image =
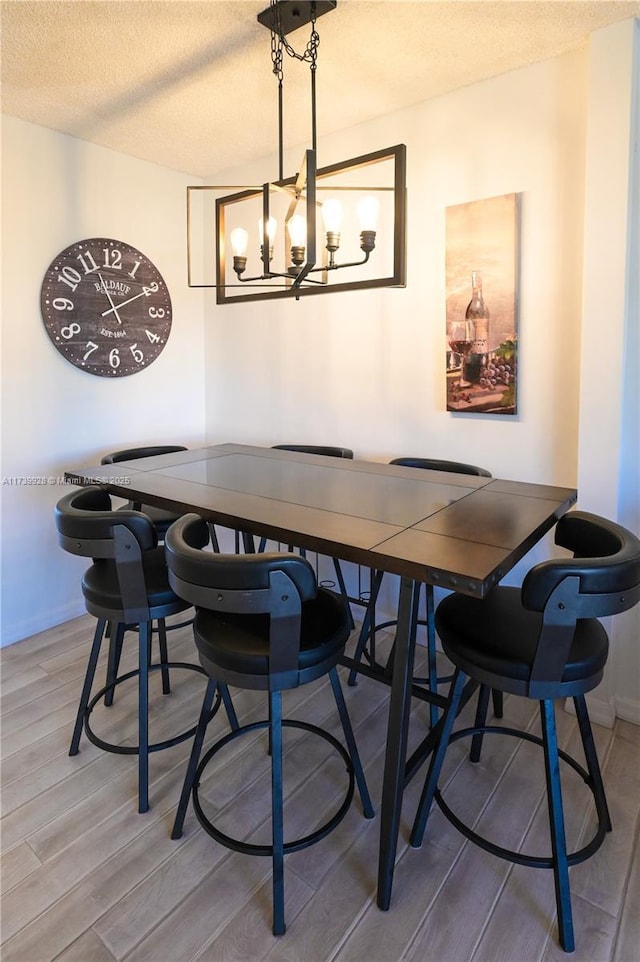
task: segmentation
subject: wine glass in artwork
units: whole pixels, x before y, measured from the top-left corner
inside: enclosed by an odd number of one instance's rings
[[[466,361],[474,342],[475,334],[475,330],[473,321],[468,319],[449,321],[447,325],[447,337],[450,350],[460,359],[460,374],[459,387],[466,387],[470,386],[468,381],[465,380],[464,373]]]

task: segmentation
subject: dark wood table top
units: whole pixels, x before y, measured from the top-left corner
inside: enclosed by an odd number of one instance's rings
[[[150,458],[67,471],[66,480],[82,484],[98,483],[116,495],[184,513],[194,511],[210,521],[339,558],[477,596],[484,596],[555,523],[577,499],[576,489],[446,473],[357,460],[341,459],[238,444],[222,444]]]

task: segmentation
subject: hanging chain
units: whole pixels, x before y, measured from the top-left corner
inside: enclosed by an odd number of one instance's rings
[[[316,16],[315,3],[311,3],[311,31],[309,40],[303,53],[297,53],[287,40],[283,32],[281,14],[277,0],[270,0],[270,6],[272,11],[271,26],[271,48],[273,67],[273,71],[279,82],[282,82],[282,50],[284,49],[289,56],[304,62],[310,63],[312,71],[316,69],[317,63],[317,55],[320,38],[316,28]]]
[[[283,30],[281,12],[278,0],[270,0],[271,18],[271,55],[273,67],[273,72],[278,81],[279,160],[279,180],[283,179],[283,49],[291,57],[310,64],[312,121],[311,128],[313,149],[317,150],[316,111],[316,92],[315,87],[318,49],[320,40],[316,27],[316,4],[311,2],[311,33],[305,49],[303,53],[297,53],[287,40]]]
[[[271,0],[272,14],[271,39],[271,55],[273,67],[273,72],[277,79],[279,84],[282,85],[283,79],[283,59],[282,52],[283,48],[282,37],[279,31],[276,30],[276,17],[278,21],[277,27],[279,25],[280,17],[278,12],[274,7],[274,0]]]

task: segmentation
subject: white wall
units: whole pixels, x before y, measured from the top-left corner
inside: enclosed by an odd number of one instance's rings
[[[586,142],[585,238],[583,256],[583,320],[582,325],[578,481],[581,505],[619,521],[638,533],[640,529],[640,322],[639,314],[640,232],[640,21],[620,23],[596,33],[591,37],[588,85],[588,122]],[[607,622],[612,647],[608,671],[597,693],[608,706],[609,713],[640,722],[640,658],[637,645],[640,638],[640,605],[631,611]]]
[[[52,515],[54,503],[68,488],[55,485],[26,486],[4,483],[12,477],[60,477],[66,468],[97,463],[104,452],[140,443],[176,441],[195,446],[204,439],[203,313],[201,293],[186,288],[185,225],[185,190],[187,177],[6,116],[3,120],[2,221],[3,260],[2,281],[2,643],[7,644],[84,611],[77,581],[84,562],[63,553],[57,545]],[[117,238],[141,250],[156,264],[168,285],[172,299],[173,323],[168,345],[149,369],[129,377],[108,380],[81,372],[64,360],[49,341],[40,316],[40,288],[44,274],[55,255],[73,242],[91,236]]]

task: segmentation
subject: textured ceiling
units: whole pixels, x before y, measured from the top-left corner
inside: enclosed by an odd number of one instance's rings
[[[5,113],[196,176],[206,177],[235,164],[277,151],[277,83],[271,71],[270,34],[255,18],[269,0],[20,0],[2,0],[2,108]],[[583,46],[592,30],[640,14],[640,0],[545,0],[492,0],[441,2],[434,0],[338,0],[337,9],[317,20],[320,37],[317,77],[318,137],[475,82]],[[285,143],[291,145],[309,142],[308,68],[285,56]],[[288,37],[297,50],[303,49],[309,36],[306,27]]]

